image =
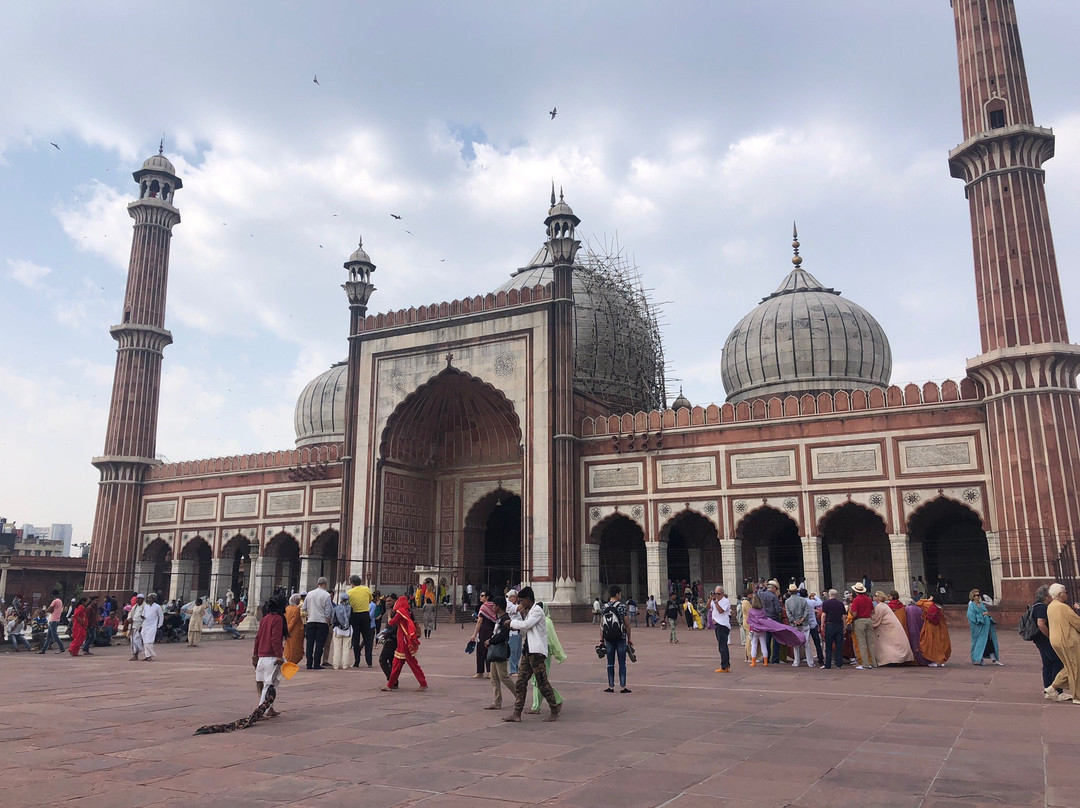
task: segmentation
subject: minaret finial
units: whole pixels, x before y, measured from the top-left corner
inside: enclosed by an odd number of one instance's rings
[[[555,188],[554,184],[554,180],[552,178],[551,190],[551,194],[550,203],[552,207],[556,204]]]
[[[159,143],[159,155],[163,155],[164,141],[164,137],[163,135]]]
[[[793,220],[793,235],[792,246],[794,253],[792,260],[793,265],[797,268],[799,268],[803,260],[799,253],[800,243],[798,239],[797,225]]]
[[[559,201],[561,202],[564,200],[563,189],[561,185],[560,184],[559,195]]]

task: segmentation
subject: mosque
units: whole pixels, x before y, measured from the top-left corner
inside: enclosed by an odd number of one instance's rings
[[[605,584],[618,583],[636,598],[667,592],[668,578],[718,583],[735,592],[747,578],[797,579],[816,591],[864,579],[908,594],[913,578],[949,580],[961,603],[975,586],[1005,605],[1026,603],[1035,584],[1053,576],[1058,550],[1080,527],[1080,396],[1076,383],[1080,349],[1068,337],[1044,189],[1043,163],[1054,154],[1054,132],[1034,125],[1013,0],[954,0],[964,137],[947,159],[970,204],[981,348],[958,381],[892,386],[890,341],[872,314],[803,268],[796,235],[790,272],[729,333],[721,360],[726,403],[695,406],[680,394],[668,407],[661,342],[654,313],[619,257],[580,249],[575,211],[552,191],[544,241],[529,261],[487,295],[377,314],[368,313],[377,267],[362,245],[345,260],[343,289],[351,315],[346,359],[309,382],[296,403],[296,447],[274,452],[162,464],[154,459],[161,361],[172,336],[164,326],[169,247],[182,182],[164,154],[153,155],[134,174],[140,194],[128,207],[135,224],[122,322],[110,330],[119,347],[104,454],[93,460],[101,475],[87,586],[92,591],[154,590],[172,598],[245,591],[258,603],[277,585],[307,590],[321,574],[336,582],[358,573],[387,592],[432,575],[459,595],[465,584],[527,581],[564,619],[578,615]]]

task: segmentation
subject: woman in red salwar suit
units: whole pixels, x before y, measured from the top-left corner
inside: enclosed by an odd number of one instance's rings
[[[87,598],[81,598],[72,616],[72,622],[71,639],[69,644],[68,651],[72,656],[79,656],[81,648],[86,639],[87,635],[88,619],[85,607]]]
[[[402,596],[397,599],[387,626],[397,628],[397,644],[390,676],[386,684],[379,688],[384,691],[397,690],[399,677],[404,664],[408,664],[419,684],[418,690],[423,691],[427,689],[427,683],[423,672],[415,656],[420,644],[415,625],[411,616],[408,599]]]

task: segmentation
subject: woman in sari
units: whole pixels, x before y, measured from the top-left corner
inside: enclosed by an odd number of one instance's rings
[[[486,643],[490,638],[494,630],[496,617],[495,609],[490,600],[488,592],[485,590],[480,592],[479,598],[480,604],[476,625],[470,641],[476,643],[476,673],[472,678],[486,678],[489,668],[485,654],[481,649],[486,648]]]
[[[548,640],[548,648],[545,664],[549,682],[552,659],[561,664],[567,657],[558,637],[546,603],[541,603],[545,616],[545,622]],[[539,714],[542,697],[536,686],[536,680],[534,675],[530,680],[532,688],[532,697],[531,708],[527,712],[531,714]],[[556,703],[562,704],[563,699],[557,690],[553,687]]]
[[[914,656],[910,647],[906,631],[891,607],[887,596],[882,592],[876,592],[875,597],[876,602],[871,617],[874,636],[874,655],[878,665],[900,665],[914,662]]]
[[[390,676],[386,684],[379,688],[383,691],[392,691],[397,689],[402,666],[407,663],[419,684],[418,691],[425,691],[428,686],[423,672],[416,658],[420,643],[415,624],[412,617],[408,598],[401,596],[397,600],[387,626],[396,629],[397,641]]]
[[[85,605],[87,598],[84,597],[79,600],[72,617],[71,641],[68,648],[68,652],[73,656],[78,656],[81,648],[87,637],[88,625],[88,620]]]
[[[969,601],[967,616],[971,631],[971,647],[970,654],[972,663],[976,665],[985,665],[985,660],[990,659],[994,665],[1003,665],[998,658],[998,643],[995,622],[989,614],[988,609],[982,601],[980,591],[974,588],[969,594]]]
[[[930,667],[944,667],[951,655],[951,641],[945,614],[931,596],[921,600],[917,604],[923,612],[924,621],[919,640],[919,648],[922,655],[927,661]]]
[[[300,609],[300,594],[294,594],[290,597],[289,604],[284,611],[286,627],[286,638],[284,648],[284,659],[290,663],[297,664],[304,658],[304,625]]]

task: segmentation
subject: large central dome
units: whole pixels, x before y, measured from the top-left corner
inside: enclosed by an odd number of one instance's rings
[[[617,249],[604,254],[585,247],[575,263],[572,279],[574,303],[574,389],[605,404],[614,413],[645,411],[665,406],[663,354],[655,314],[641,288],[636,275]],[[525,266],[515,271],[508,281],[496,289],[496,293],[548,284],[554,280],[552,255],[545,243]]]
[[[740,321],[728,337],[722,354],[722,376],[729,403],[758,398],[873,387],[884,388],[889,384],[892,362],[888,339],[876,319],[860,306],[840,296],[838,291],[823,286],[814,276],[802,269],[796,240],[795,266],[776,290]]]

